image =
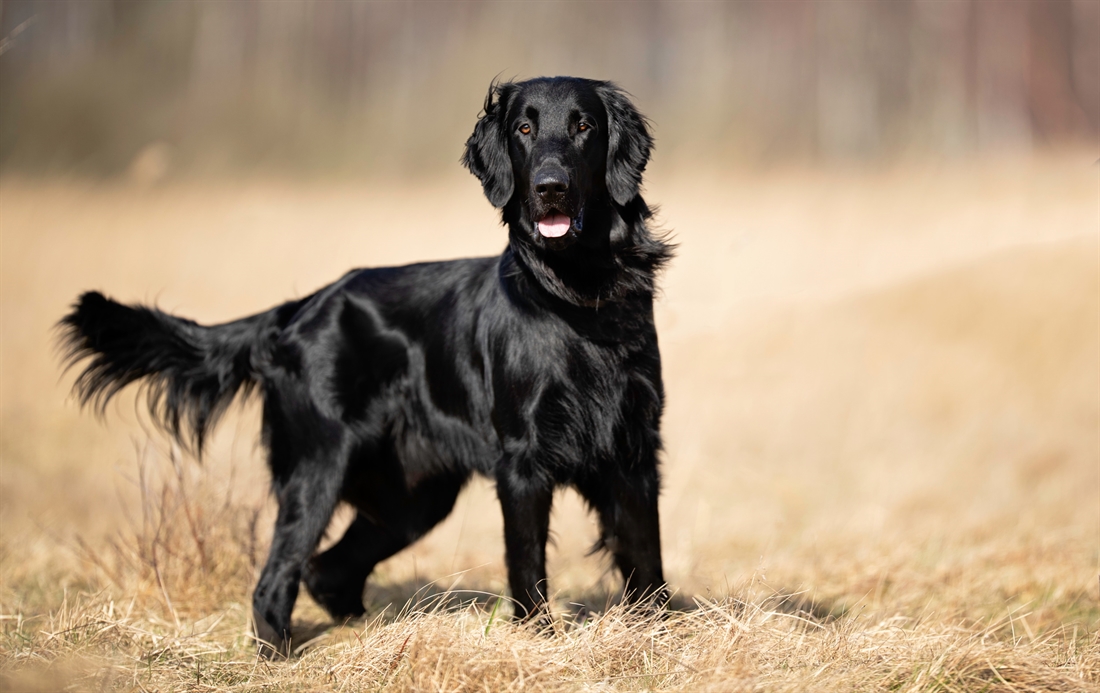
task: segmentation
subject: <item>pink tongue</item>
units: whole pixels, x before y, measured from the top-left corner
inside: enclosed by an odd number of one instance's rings
[[[570,217],[560,214],[549,214],[537,223],[538,229],[541,235],[545,237],[554,238],[564,236],[569,230],[571,223]]]

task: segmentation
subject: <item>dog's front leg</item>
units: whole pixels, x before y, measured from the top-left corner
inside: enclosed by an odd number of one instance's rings
[[[515,618],[526,620],[546,612],[546,577],[545,554],[553,489],[553,484],[534,475],[520,473],[512,461],[505,461],[497,475],[497,493],[503,511],[506,560],[512,597],[515,603]]]
[[[304,460],[284,483],[276,483],[279,508],[271,547],[266,564],[253,594],[253,619],[260,655],[270,658],[289,655],[291,614],[298,594],[303,568],[313,552],[329,522],[337,501],[341,474],[335,473],[319,460]]]
[[[578,484],[578,490],[598,512],[601,526],[601,543],[612,555],[624,579],[624,595],[627,602],[639,602],[649,600],[656,606],[663,606],[669,598],[663,575],[658,505],[659,483],[655,455],[651,455],[629,472],[610,473],[587,479]]]

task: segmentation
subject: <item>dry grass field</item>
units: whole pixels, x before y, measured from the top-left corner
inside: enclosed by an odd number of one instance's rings
[[[80,290],[97,288],[126,301],[146,300],[204,322],[227,320],[306,293],[353,267],[500,252],[505,236],[470,176],[415,184],[244,182],[141,185],[2,179],[0,192],[0,690],[784,691],[1097,691],[1100,679],[1100,169],[1088,151],[1032,158],[866,172],[777,171],[760,175],[656,171],[647,192],[680,247],[657,308],[668,394],[662,520],[666,573],[677,594],[676,608],[657,618],[620,609],[606,558],[585,555],[596,535],[593,522],[571,491],[556,500],[549,571],[559,620],[547,635],[508,623],[500,514],[491,485],[479,480],[466,490],[452,516],[424,540],[380,567],[369,583],[367,620],[334,626],[304,594],[294,615],[298,655],[288,662],[257,662],[247,635],[247,603],[272,522],[253,401],[224,420],[202,463],[180,456],[126,395],[110,406],[105,421],[76,408],[51,341],[51,328]]]

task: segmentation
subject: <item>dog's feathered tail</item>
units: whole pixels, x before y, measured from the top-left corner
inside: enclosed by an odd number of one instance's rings
[[[265,361],[280,329],[289,319],[300,303],[289,303],[260,314],[220,325],[206,326],[146,306],[121,304],[94,291],[82,294],[70,313],[58,323],[64,356],[69,367],[90,358],[74,384],[74,392],[83,405],[92,404],[101,414],[109,400],[128,384],[142,380],[152,418],[184,446],[200,455],[206,435],[242,388],[246,394],[262,380],[261,364]]]

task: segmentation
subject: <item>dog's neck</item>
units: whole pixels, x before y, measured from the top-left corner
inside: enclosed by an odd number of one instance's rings
[[[532,224],[517,203],[504,209],[504,216],[509,228],[509,248],[502,267],[506,280],[513,281],[519,289],[529,286],[571,306],[596,310],[603,306],[636,299],[652,300],[657,273],[672,256],[673,247],[651,233],[646,222],[653,215],[641,196],[622,206],[609,202],[592,204],[585,208],[584,235],[565,250],[556,251],[538,246],[532,239]]]

